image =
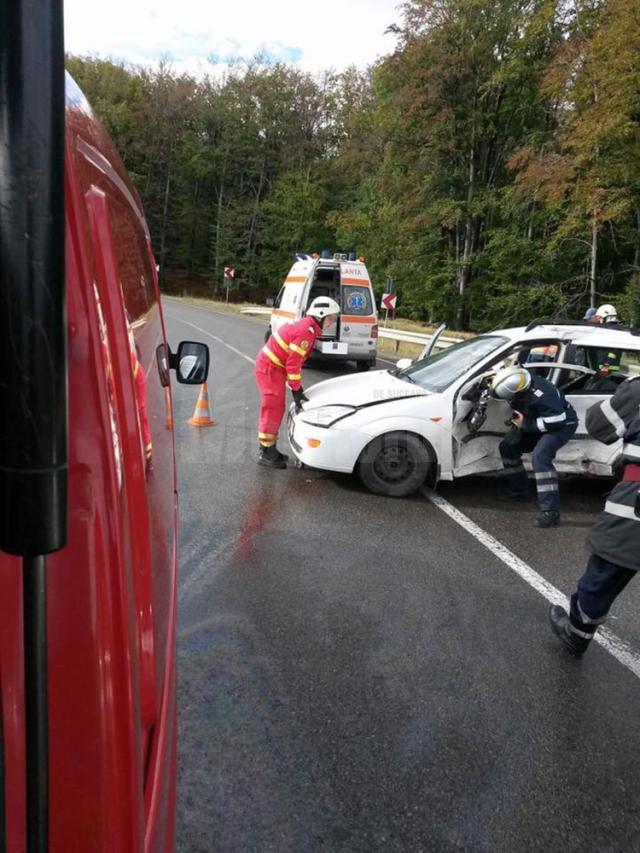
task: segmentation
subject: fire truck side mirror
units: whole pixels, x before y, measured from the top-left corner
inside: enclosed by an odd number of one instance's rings
[[[184,341],[179,344],[177,353],[169,353],[169,366],[176,371],[176,376],[179,383],[191,385],[200,385],[208,379],[210,358],[208,345],[198,342]]]

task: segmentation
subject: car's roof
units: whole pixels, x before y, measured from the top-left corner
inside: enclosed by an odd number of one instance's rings
[[[514,342],[525,341],[535,341],[551,339],[568,342],[578,345],[617,349],[640,350],[640,336],[632,334],[627,330],[611,328],[604,326],[575,324],[577,325],[565,324],[558,325],[550,324],[539,324],[532,328],[524,327],[519,327],[494,331],[490,334],[506,336]]]

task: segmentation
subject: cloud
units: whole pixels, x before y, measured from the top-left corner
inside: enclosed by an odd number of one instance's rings
[[[94,54],[146,65],[167,58],[179,69],[201,74],[211,67],[210,63],[224,65],[233,59],[248,59],[260,53],[270,62],[284,61],[317,73],[328,68],[341,69],[352,64],[364,66],[392,50],[395,42],[384,30],[398,19],[398,0],[325,0],[321,3],[304,0],[236,0],[228,4],[211,3],[209,9],[199,0],[112,0],[103,5],[82,0],[65,0],[65,26],[67,51],[79,54]]]

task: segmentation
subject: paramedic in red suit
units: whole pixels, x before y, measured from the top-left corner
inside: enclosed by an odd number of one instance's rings
[[[317,297],[310,305],[305,316],[299,320],[286,325],[271,336],[257,357],[255,366],[256,380],[261,396],[259,423],[259,464],[273,468],[285,468],[287,456],[279,452],[276,446],[280,426],[284,415],[287,383],[298,408],[307,400],[301,384],[301,369],[303,363],[312,351],[316,340],[328,319],[340,314],[339,303],[328,297]]]

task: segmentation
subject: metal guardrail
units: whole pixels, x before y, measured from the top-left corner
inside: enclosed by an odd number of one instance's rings
[[[383,328],[379,328],[379,337],[394,341],[395,343],[395,351],[398,351],[400,343],[410,343],[425,346],[430,342],[432,335],[428,334],[407,331]],[[268,307],[255,306],[257,307],[248,307],[240,309],[241,314],[265,316],[272,314],[272,309]],[[459,342],[462,339],[442,336],[438,339],[437,348],[445,348]]]
[[[240,313],[250,315],[271,315],[273,309],[268,307],[252,306],[250,307],[240,308]]]
[[[386,338],[395,341],[396,345],[395,349],[397,351],[401,342],[417,344],[425,346],[431,341],[432,335],[398,330],[381,328],[379,331],[379,337]],[[440,336],[437,341],[436,348],[445,348],[459,342],[462,339]]]

